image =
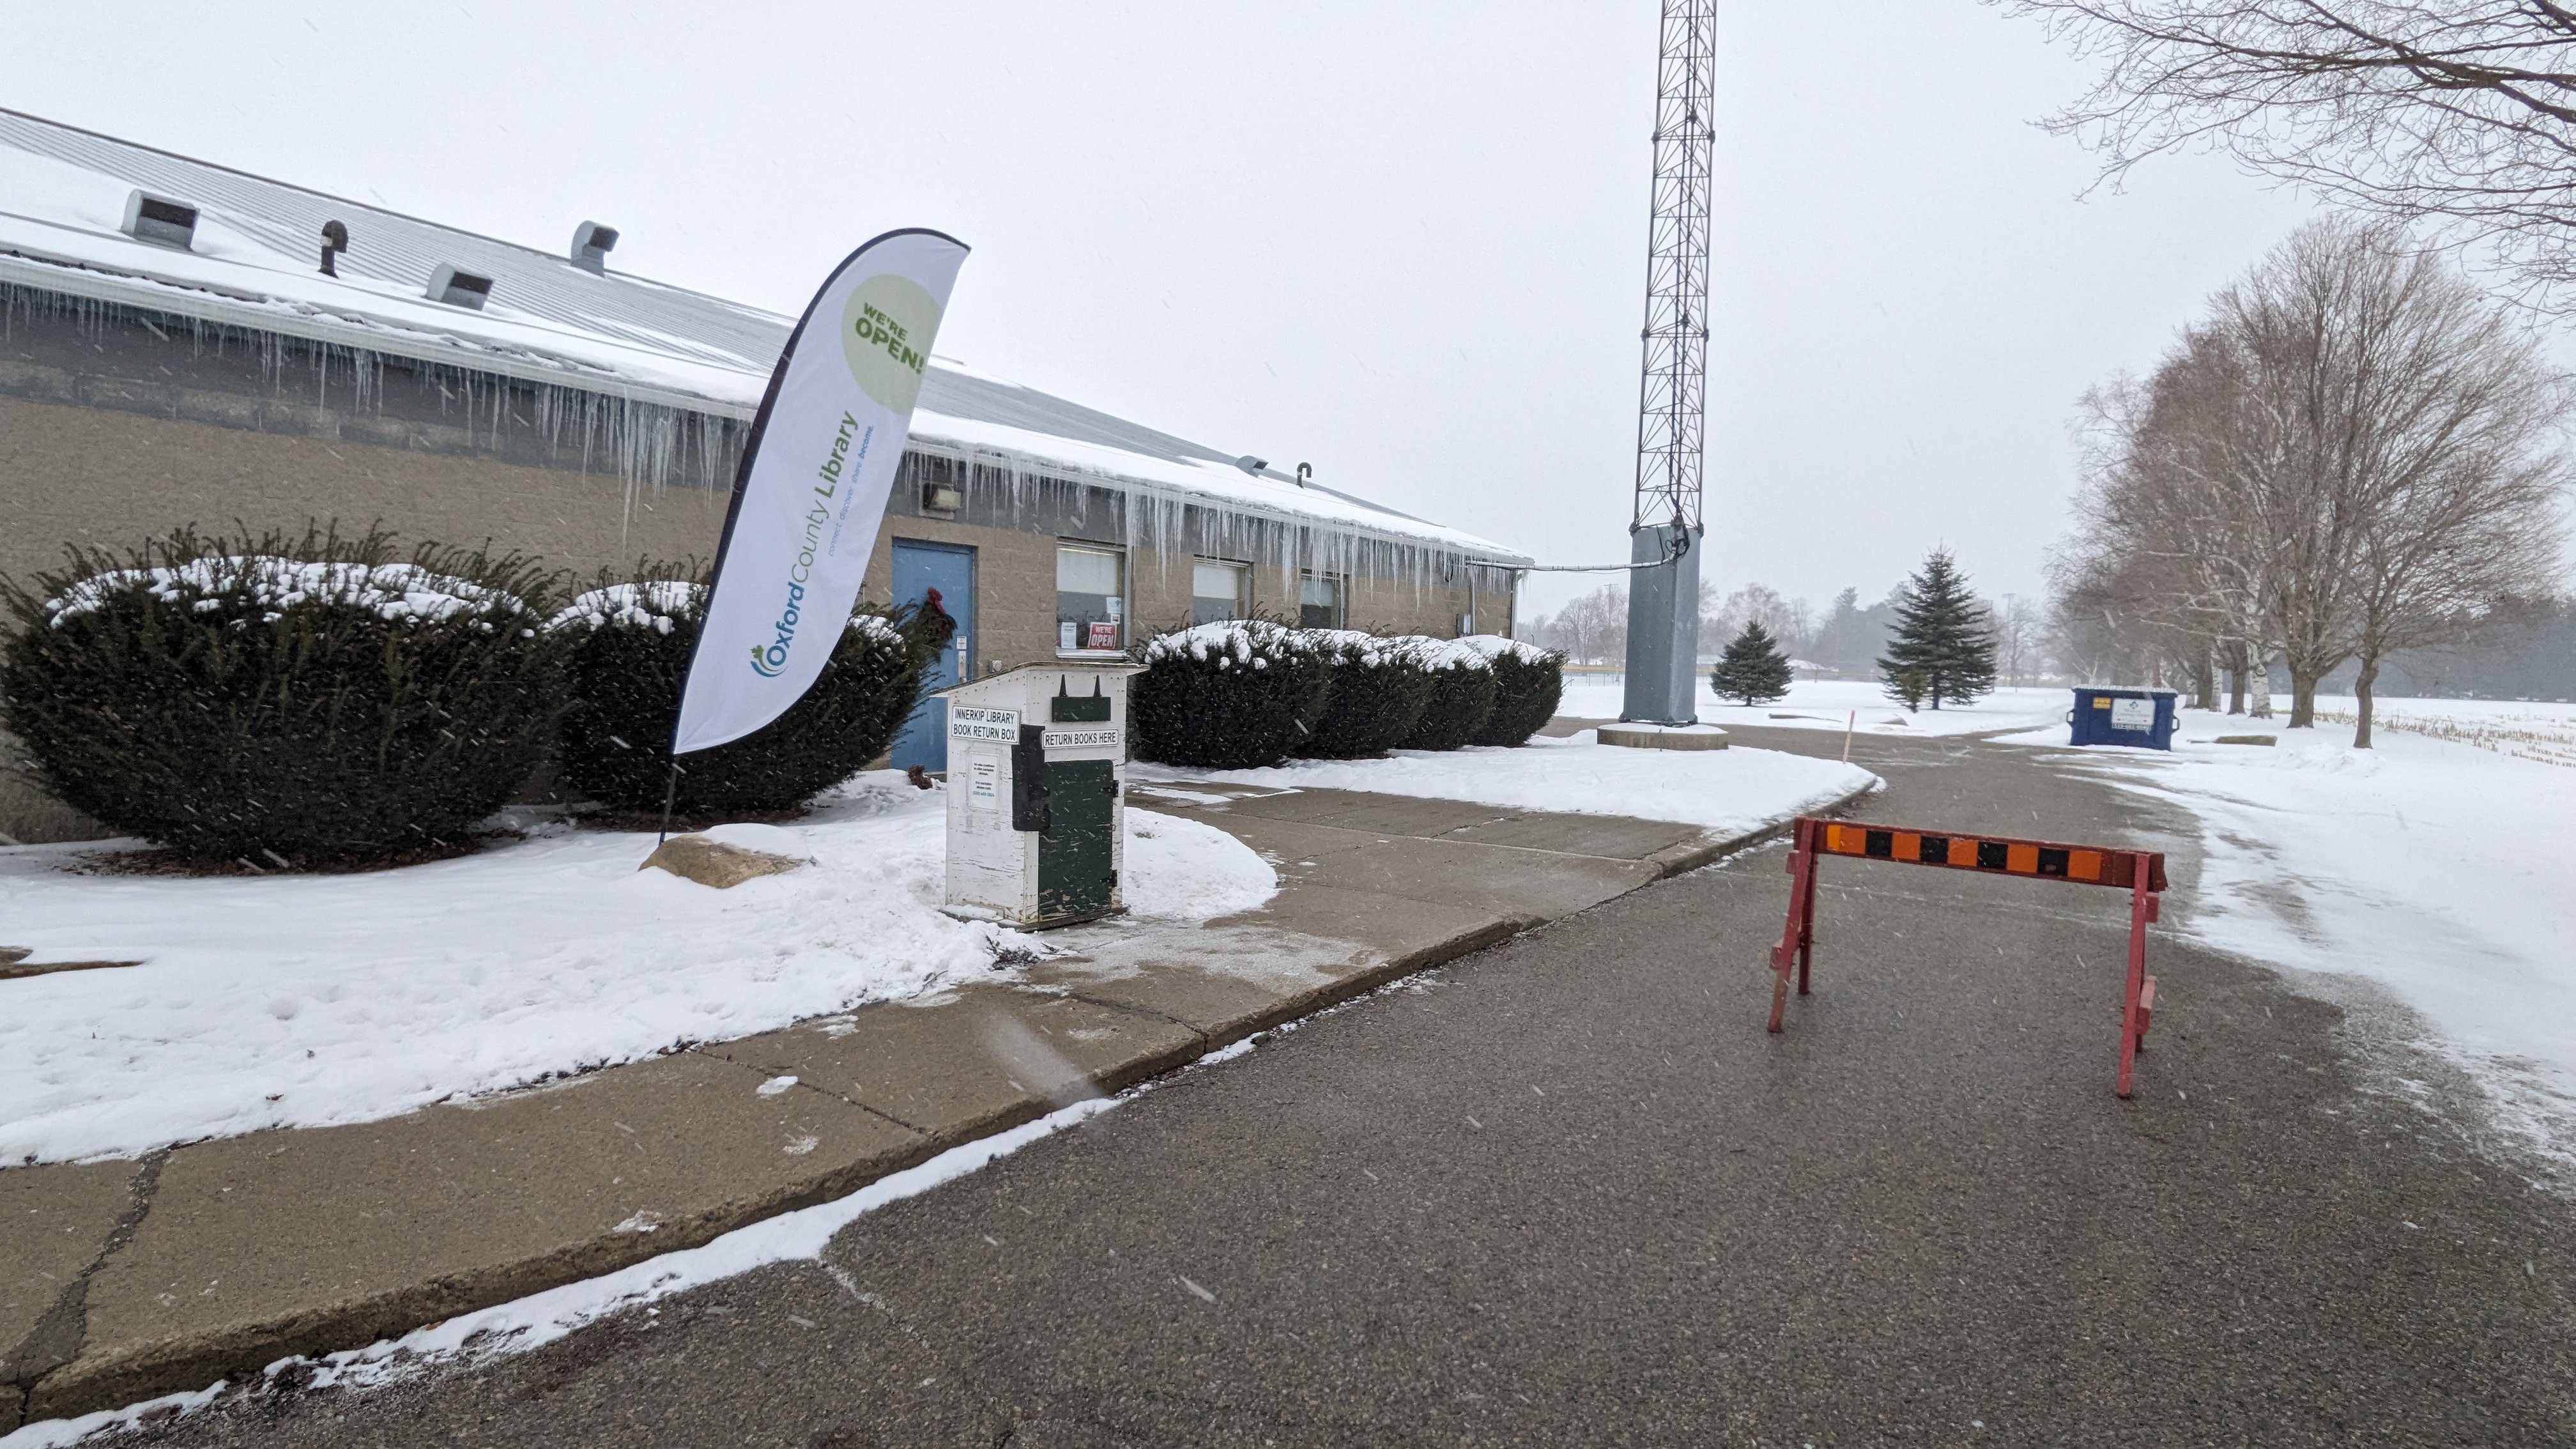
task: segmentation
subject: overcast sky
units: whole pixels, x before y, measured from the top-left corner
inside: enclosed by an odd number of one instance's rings
[[[0,105],[554,250],[585,217],[622,228],[615,267],[792,313],[850,247],[889,226],[934,225],[973,245],[939,351],[978,367],[1228,450],[1314,465],[1319,480],[1567,564],[1624,559],[1636,429],[1656,38],[1652,0],[1050,4],[700,3],[0,3]],[[2024,24],[1967,0],[1721,0],[1705,575],[1727,588],[1757,580],[1821,604],[1847,584],[1874,601],[1935,543],[1948,543],[1986,592],[2035,592],[2073,480],[2067,425],[2080,392],[2117,369],[2145,370],[2207,296],[2297,224],[2309,207],[2206,156],[2151,163],[2120,193],[2081,198],[2092,160],[2032,124],[2079,91],[2086,73]],[[1602,579],[1536,580],[1523,616]]]

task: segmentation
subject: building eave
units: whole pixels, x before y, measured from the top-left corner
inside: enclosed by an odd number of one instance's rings
[[[152,277],[17,248],[0,249],[0,282],[81,299],[119,304],[332,346],[368,351],[416,363],[476,372],[747,423],[757,408],[686,391],[645,385],[567,358],[551,357],[535,349],[504,349],[451,334],[424,332],[353,312],[343,312],[237,294],[211,284]]]
[[[1533,559],[1488,542],[1423,535],[1260,503],[1217,490],[1204,490],[1050,456],[1040,451],[999,448],[916,431],[907,442],[908,451],[972,465],[1000,466],[1028,473],[1109,487],[1132,494],[1152,496],[1287,527],[1312,529],[1392,546],[1460,556],[1471,563],[1519,570],[1533,565]]]

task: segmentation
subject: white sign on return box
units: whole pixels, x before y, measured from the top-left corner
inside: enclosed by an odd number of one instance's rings
[[[1115,727],[1095,729],[1049,729],[1043,734],[1043,744],[1048,749],[1096,747],[1119,747],[1122,743],[1120,732]]]
[[[1017,743],[1020,715],[1017,710],[951,706],[948,736],[953,739]]]
[[[998,784],[999,766],[998,759],[990,753],[978,752],[970,756],[968,798],[967,803],[970,808],[990,811],[998,809]]]

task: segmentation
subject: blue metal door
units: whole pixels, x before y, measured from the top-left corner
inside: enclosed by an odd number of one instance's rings
[[[892,543],[892,599],[899,604],[920,604],[934,588],[940,596],[940,605],[957,623],[949,644],[923,673],[924,692],[946,689],[962,682],[973,657],[975,549],[968,547],[899,540]],[[891,749],[891,765],[899,770],[919,765],[934,773],[947,770],[947,701],[926,698],[899,730]]]

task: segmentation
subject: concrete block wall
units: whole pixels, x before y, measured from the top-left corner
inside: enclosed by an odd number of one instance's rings
[[[632,491],[614,474],[525,466],[484,458],[218,426],[207,423],[0,396],[0,570],[21,581],[61,565],[66,543],[125,550],[179,526],[301,529],[308,519],[338,520],[344,531],[359,531],[380,519],[405,540],[477,545],[487,539],[583,575],[639,555],[711,557],[722,532],[726,494],[702,488],[638,486]]]
[[[1049,534],[923,516],[903,508],[900,496],[892,504],[870,562],[863,599],[880,605],[889,601],[893,545],[903,539],[974,548],[976,552],[977,628],[982,637],[973,645],[976,675],[1056,660],[1055,605],[1056,550],[1059,542],[1087,542],[1126,547],[1117,537],[1088,533]],[[1471,603],[1468,588],[1362,577],[1346,580],[1346,624],[1354,629],[1450,637]],[[1128,551],[1129,642],[1190,621],[1194,555],[1169,553],[1144,544]],[[1295,618],[1298,610],[1294,581],[1275,568],[1254,567],[1250,608],[1256,616]],[[1486,588],[1475,591],[1476,627],[1483,632],[1509,631],[1511,596]]]

